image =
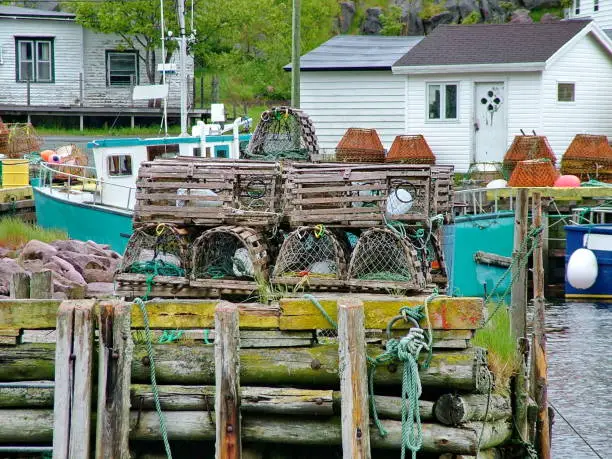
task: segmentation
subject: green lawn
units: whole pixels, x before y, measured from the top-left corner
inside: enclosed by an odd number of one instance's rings
[[[48,243],[57,240],[64,240],[69,238],[65,232],[57,230],[50,230],[44,229],[36,225],[29,224],[17,218],[11,217],[0,218],[0,246],[14,249],[22,246],[31,240],[37,240]]]

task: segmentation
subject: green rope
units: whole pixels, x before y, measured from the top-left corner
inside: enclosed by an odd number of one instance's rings
[[[379,272],[375,272],[362,275],[357,278],[363,280],[369,280],[392,281],[405,282],[411,280],[412,276],[408,273],[405,274],[388,271],[383,271]]]
[[[147,287],[143,298],[135,298],[134,302],[138,305],[142,313],[145,330],[147,353],[149,359],[151,384],[154,400],[155,407],[159,418],[160,428],[166,454],[168,459],[172,459],[172,455],[170,447],[165,419],[161,407],[159,396],[159,392],[156,379],[156,373],[153,347],[148,314],[145,302],[151,292],[153,285],[153,279],[155,274],[151,273],[147,278],[146,283]]]
[[[159,344],[170,343],[177,341],[184,335],[184,331],[182,330],[164,330],[158,341]]]
[[[599,181],[594,179],[591,179],[587,181],[580,184],[581,187],[612,187],[612,184],[607,183]]]
[[[155,260],[143,261],[138,261],[131,264],[125,271],[131,273],[160,275],[164,276],[181,277],[185,275],[185,270],[178,266],[164,261],[160,259],[153,259]]]
[[[427,320],[427,332],[419,328],[412,328],[406,337],[399,339],[389,339],[386,346],[385,352],[374,358],[365,355],[370,366],[368,373],[368,380],[369,402],[374,422],[383,438],[388,433],[379,419],[376,407],[374,393],[374,378],[377,366],[387,363],[398,361],[403,363],[402,390],[402,435],[401,458],[405,459],[406,449],[411,451],[413,459],[416,459],[416,454],[422,446],[422,430],[419,409],[419,401],[422,391],[419,374],[418,359],[423,348],[429,353],[421,368],[428,368],[432,355],[432,341],[431,324],[429,320],[428,305],[433,298],[437,297],[438,293],[432,293],[425,301],[423,305],[416,307],[400,307],[400,313],[406,319],[410,318],[416,321]],[[333,328],[337,330],[337,324],[329,315],[317,299],[313,295],[307,294],[303,298],[309,299]]]
[[[205,344],[208,345],[212,344],[209,339],[210,330],[208,329],[204,329],[203,334],[203,339]]]

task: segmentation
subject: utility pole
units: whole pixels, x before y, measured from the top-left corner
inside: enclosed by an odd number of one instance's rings
[[[180,66],[179,70],[180,86],[180,104],[181,132],[181,136],[187,136],[187,86],[186,63],[187,52],[186,47],[185,16],[184,0],[178,0],[178,4],[179,34],[179,44],[180,60],[179,58]]]
[[[301,0],[293,0],[292,21],[292,87],[291,106],[294,108],[300,108],[300,40],[301,35],[300,30]]]

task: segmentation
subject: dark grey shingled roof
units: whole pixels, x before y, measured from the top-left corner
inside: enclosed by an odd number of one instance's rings
[[[420,36],[410,37],[361,36],[339,35],[332,38],[317,48],[301,57],[300,62],[301,71],[344,70],[389,70],[395,61],[406,53],[424,38]],[[288,64],[284,69],[289,71],[292,64]]]
[[[75,15],[71,13],[51,11],[27,8],[24,8],[12,6],[0,5],[0,17],[37,18],[64,19],[74,19]]]
[[[480,64],[543,63],[585,27],[591,20],[569,20],[552,23],[512,24],[441,25],[410,51],[398,60],[392,67],[460,65]]]

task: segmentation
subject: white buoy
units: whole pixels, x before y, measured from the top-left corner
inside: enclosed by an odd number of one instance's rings
[[[314,262],[308,269],[309,272],[315,274],[335,274],[336,270],[336,264],[331,260],[324,260],[322,261]]]
[[[233,259],[233,272],[236,277],[242,277],[246,276],[253,277],[254,275],[254,269],[252,261],[247,249],[243,247],[237,249],[234,254]]]
[[[495,189],[506,188],[507,186],[507,181],[503,179],[495,179],[488,183],[486,186],[487,189]]]
[[[573,252],[568,262],[566,276],[568,281],[571,286],[577,289],[587,289],[593,286],[596,281],[598,274],[598,264],[595,254],[590,250],[585,248],[581,248]]]
[[[405,214],[409,212],[413,205],[413,198],[411,194],[408,190],[402,188],[398,188],[391,192],[387,198],[386,211],[387,215],[394,215]]]

